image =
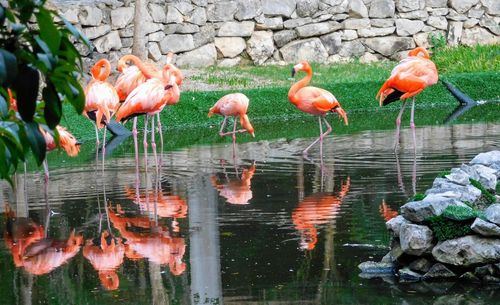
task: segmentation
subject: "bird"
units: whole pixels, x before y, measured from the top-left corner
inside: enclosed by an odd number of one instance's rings
[[[178,98],[180,94],[175,78],[170,72],[170,67],[166,65],[162,70],[162,78],[153,77],[148,79],[133,90],[128,96],[116,113],[115,117],[117,121],[122,122],[139,115],[146,115],[144,135],[144,149],[147,150],[147,130],[148,118],[162,111],[169,101]],[[137,135],[136,120],[134,120],[133,132],[134,138],[136,164],[138,164],[137,145]],[[156,145],[152,133],[152,145],[156,156]],[[154,116],[152,119],[152,127],[154,130]]]
[[[414,149],[416,150],[414,115],[415,97],[427,87],[436,84],[438,80],[438,73],[435,64],[430,60],[430,56],[427,50],[422,47],[418,47],[408,52],[408,57],[400,61],[398,65],[393,69],[389,78],[384,83],[375,97],[379,100],[380,106],[384,106],[395,101],[399,100],[403,101],[401,108],[396,120],[396,131],[394,149],[396,151],[399,144],[399,138],[401,119],[406,103],[407,98],[413,97],[412,102],[410,125],[413,132]]]
[[[96,136],[96,147],[99,148],[99,139],[98,130],[110,121],[111,117],[117,110],[120,104],[117,92],[114,86],[107,81],[111,71],[111,63],[106,59],[104,58],[97,61],[91,69],[92,80],[87,85],[84,91],[85,93],[85,98],[84,115],[88,117],[94,124]],[[104,168],[104,160],[105,148],[106,130],[105,128],[103,138],[103,146],[102,150],[103,158],[103,170]],[[96,160],[97,158],[97,149],[96,151]]]
[[[80,148],[80,142],[65,128],[57,124],[56,129],[59,136],[59,146],[66,151],[67,155],[71,157],[78,155]],[[55,140],[52,134],[43,128],[41,126],[39,129],[43,136],[46,143],[46,150],[51,151],[57,148],[58,145]],[[48,163],[46,157],[43,163],[45,176],[45,180],[47,183],[49,177]]]
[[[226,95],[222,97],[210,108],[208,113],[208,117],[210,117],[214,114],[220,114],[224,116],[219,133],[220,136],[223,137],[227,135],[232,135],[233,143],[233,149],[235,144],[236,138],[236,133],[241,133],[246,131],[253,137],[255,137],[254,129],[249,120],[247,115],[247,111],[249,104],[249,99],[244,94],[240,93],[232,93]],[[226,124],[228,116],[234,116],[233,131],[224,132],[224,128]],[[237,122],[236,117],[239,116],[240,120],[240,125],[244,128],[237,130]]]
[[[322,157],[322,146],[323,138],[329,134],[332,130],[331,126],[327,121],[325,117],[329,112],[336,112],[344,121],[345,125],[348,125],[348,120],[347,115],[333,94],[323,89],[311,86],[307,86],[311,81],[313,73],[312,68],[307,61],[302,61],[294,66],[292,69],[292,77],[294,77],[297,72],[302,71],[307,74],[304,78],[292,85],[288,93],[288,98],[290,102],[303,112],[318,116],[320,131],[320,136],[303,151],[303,155],[306,156],[310,148],[319,141],[320,143],[320,154]],[[326,124],[327,130],[324,134],[322,131],[322,121]]]
[[[135,55],[128,54],[121,57],[117,65],[117,70],[121,73],[116,81],[115,86],[121,102],[125,101],[128,95],[136,88],[150,78],[163,78],[162,71],[153,64],[143,61]],[[170,52],[167,55],[165,68],[176,78],[176,83],[179,87],[182,83],[184,77],[181,71],[171,63],[174,54]],[[163,139],[160,113],[157,113],[157,123],[160,136],[161,151],[163,151]],[[179,101],[180,95],[172,96],[166,105],[171,105],[175,104]],[[137,123],[137,117],[134,117],[133,132],[137,133],[136,125]],[[132,62],[132,66],[128,64]]]

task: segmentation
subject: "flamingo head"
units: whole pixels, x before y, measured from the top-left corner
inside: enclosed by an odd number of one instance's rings
[[[94,79],[103,80],[107,79],[110,73],[110,67],[111,67],[110,63],[107,59],[103,58],[102,58],[94,64],[94,65],[91,69],[91,75],[92,75]]]
[[[340,106],[341,105],[338,105],[331,109],[332,112],[336,112],[339,116],[344,122],[347,127],[348,124],[348,119],[346,113]]]
[[[418,47],[414,49],[409,51],[408,54],[408,56],[419,56],[419,54],[422,54],[422,57],[426,59],[430,59],[430,56],[428,51],[423,47]]]
[[[311,70],[311,68],[310,64],[306,61],[301,61],[301,62],[295,65],[292,69],[292,76],[293,78],[298,71],[303,71],[307,72],[307,71]]]

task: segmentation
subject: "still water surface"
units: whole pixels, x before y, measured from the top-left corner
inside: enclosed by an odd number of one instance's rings
[[[330,137],[325,141],[323,165],[318,158],[318,149],[310,151],[311,160],[302,159],[301,152],[312,139],[278,140],[239,144],[233,159],[231,145],[226,143],[191,147],[162,154],[159,175],[157,175],[152,154],[148,155],[148,168],[144,166],[144,155],[140,156],[141,163],[137,173],[133,153],[121,153],[107,159],[104,175],[95,171],[95,162],[58,167],[53,163],[46,201],[42,174],[37,172],[16,177],[18,188],[15,192],[3,184],[0,201],[6,211],[1,222],[4,233],[0,249],[0,304],[421,304],[493,304],[500,299],[499,290],[442,282],[431,284],[398,284],[395,279],[361,279],[357,267],[360,262],[380,259],[387,251],[389,236],[384,225],[415,192],[424,192],[438,173],[468,161],[478,153],[500,148],[500,124],[499,123],[417,128],[417,150],[414,156],[409,130],[403,130],[402,148],[397,159],[392,150],[393,132],[365,132],[352,135]]]

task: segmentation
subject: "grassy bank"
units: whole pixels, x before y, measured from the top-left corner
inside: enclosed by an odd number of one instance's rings
[[[250,98],[249,116],[254,125],[258,139],[275,137],[267,132],[269,126],[277,123],[278,129],[282,129],[285,123],[287,133],[293,134],[297,130],[316,133],[316,120],[298,111],[287,99],[287,93],[291,84],[302,75],[297,76],[295,80],[290,79],[290,66],[215,68],[206,69],[190,77],[198,81],[206,81],[207,83],[224,85],[227,90],[205,91],[184,91],[178,104],[162,111],[162,120],[168,131],[177,138],[176,143],[182,143],[187,136],[191,132],[211,141],[217,141],[216,131],[223,118],[207,118],[208,109],[222,96],[230,92],[241,91]],[[373,64],[350,63],[330,65],[313,65],[315,73],[311,84],[333,92],[350,118],[350,127],[337,126],[336,132],[355,132],[368,129],[382,129],[393,128],[395,117],[401,103],[394,103],[381,109],[374,97],[396,62],[381,62]],[[475,100],[500,100],[500,46],[479,46],[474,48],[463,47],[438,51],[433,54],[441,78],[450,81]],[[417,99],[416,124],[420,126],[442,122],[458,103],[442,84],[438,83],[424,91]],[[77,115],[67,106],[63,123],[80,139],[84,141],[92,140],[94,136],[92,125],[83,117]],[[466,122],[482,120],[500,120],[499,104],[475,109],[463,117]],[[290,119],[298,122],[288,127]],[[337,119],[329,119],[337,124]],[[131,129],[131,122],[126,126]]]

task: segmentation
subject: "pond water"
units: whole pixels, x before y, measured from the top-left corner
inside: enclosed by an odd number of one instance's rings
[[[238,144],[233,158],[232,146],[226,141],[210,145],[198,145],[163,153],[158,175],[151,152],[147,155],[148,167],[144,165],[146,156],[141,154],[137,173],[133,152],[119,152],[106,159],[104,175],[97,170],[91,153],[88,161],[73,163],[59,154],[60,167],[53,165],[45,199],[43,175],[37,171],[16,177],[17,191],[4,184],[0,193],[0,203],[6,212],[1,219],[4,240],[0,243],[0,304],[460,304],[492,304],[500,299],[500,292],[489,287],[464,286],[451,282],[400,284],[394,279],[364,279],[359,277],[358,263],[368,260],[378,260],[386,254],[390,237],[385,228],[385,221],[397,215],[398,208],[416,192],[424,192],[438,173],[468,161],[478,153],[500,147],[500,123],[424,127],[417,129],[417,149],[414,155],[409,129],[402,132],[402,146],[397,159],[392,150],[393,132],[363,132],[326,138],[322,165],[317,147],[310,151],[310,161],[302,158],[301,152],[313,139],[281,139]]]

